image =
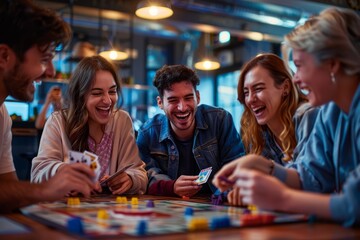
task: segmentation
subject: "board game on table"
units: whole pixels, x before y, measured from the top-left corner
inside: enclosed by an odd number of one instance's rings
[[[96,198],[90,198],[74,201],[70,199],[60,202],[35,204],[21,209],[22,213],[46,225],[90,238],[117,236],[139,236],[171,234],[205,230],[212,231],[226,227],[238,228],[256,225],[274,224],[305,221],[307,216],[267,212],[254,209],[227,206],[223,205],[214,205],[210,203],[193,201],[193,199],[185,200],[175,198],[165,199],[152,197],[151,199],[126,197],[116,197],[114,196],[105,200],[100,200]]]

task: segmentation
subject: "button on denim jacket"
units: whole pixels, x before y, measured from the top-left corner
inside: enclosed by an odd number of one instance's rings
[[[209,179],[208,183],[212,191],[215,192],[217,188],[210,182],[214,175],[223,165],[235,159],[244,155],[244,148],[239,135],[235,127],[231,114],[222,108],[218,108],[206,105],[199,105],[195,115],[196,123],[193,146],[192,150],[199,169],[203,169],[211,166],[213,170]],[[139,131],[137,139],[137,144],[139,148],[141,158],[146,164],[146,170],[148,171],[149,187],[155,182],[161,180],[176,180],[178,177],[179,153],[170,130],[170,124],[167,118],[164,114],[158,114],[146,122]]]

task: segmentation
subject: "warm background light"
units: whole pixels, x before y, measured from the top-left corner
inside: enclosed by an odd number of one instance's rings
[[[154,1],[155,2],[149,1],[143,1],[138,4],[138,8],[135,13],[137,16],[142,18],[154,20],[167,18],[173,15],[173,12],[171,8],[170,4],[158,2]]]

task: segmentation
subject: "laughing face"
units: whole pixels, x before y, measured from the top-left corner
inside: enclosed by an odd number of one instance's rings
[[[54,76],[55,72],[54,67],[52,63],[52,59],[54,55],[50,48],[43,52],[36,46],[34,46],[27,51],[24,56],[24,61],[20,62],[12,52],[13,60],[14,59],[12,67],[9,71],[5,71],[4,83],[7,94],[21,101],[32,101],[34,96],[35,87],[33,82],[40,81],[45,78],[49,78]]]
[[[275,86],[275,81],[271,76],[268,70],[260,66],[257,66],[252,69],[246,74],[244,84],[244,88],[245,104],[251,111],[260,125],[268,125],[270,129],[277,128],[280,123],[279,108],[281,104],[283,94],[287,94],[288,82],[285,81],[281,86]]]
[[[191,82],[185,81],[175,83],[172,85],[170,90],[165,90],[163,95],[163,99],[157,97],[158,105],[165,113],[170,122],[172,129],[176,135],[178,139],[182,140],[186,140],[192,137],[194,131],[195,125],[195,115],[200,99],[199,92],[195,90]]]
[[[88,112],[89,116],[89,125],[103,125],[107,124],[110,118],[118,99],[117,88],[116,83],[111,73],[107,71],[100,70],[96,74],[94,82],[89,94],[87,95],[86,100],[86,108]]]
[[[326,103],[332,100],[336,94],[338,90],[335,84],[331,82],[330,74],[331,70],[330,65],[326,62],[321,64],[317,63],[312,55],[306,52],[299,50],[293,49],[293,57],[294,63],[297,68],[296,72],[294,76],[293,81],[299,86],[301,90],[307,92],[307,96],[310,104],[314,106],[318,106]]]

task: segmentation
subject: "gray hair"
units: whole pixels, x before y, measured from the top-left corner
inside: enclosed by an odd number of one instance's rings
[[[305,51],[313,55],[318,63],[320,63],[328,59],[335,59],[339,60],[344,71],[348,75],[360,75],[360,16],[354,11],[349,9],[335,8],[328,8],[320,13],[318,16],[314,16],[285,36],[285,45],[291,48]]]

